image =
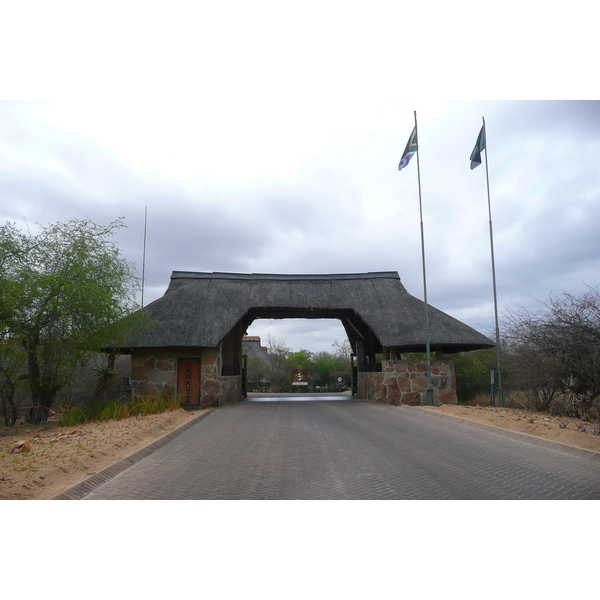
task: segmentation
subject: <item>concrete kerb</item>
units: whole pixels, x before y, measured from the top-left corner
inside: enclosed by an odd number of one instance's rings
[[[185,431],[214,412],[217,409],[213,408],[198,417],[190,421],[127,457],[108,467],[98,473],[53,497],[51,500],[80,500],[100,486],[164,446]]]
[[[481,429],[518,441],[534,445],[543,447],[595,462],[600,462],[600,452],[579,448],[562,443],[528,434],[518,432],[466,419],[453,415],[433,412],[431,408],[427,407],[401,407],[399,408],[416,409],[424,414],[439,418],[445,419],[471,427]]]

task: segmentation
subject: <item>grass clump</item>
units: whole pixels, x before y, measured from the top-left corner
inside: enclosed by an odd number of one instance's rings
[[[115,401],[96,401],[89,404],[73,407],[60,416],[60,425],[69,427],[92,421],[119,420],[134,416],[145,416],[175,410],[181,406],[178,397],[165,397],[161,395],[157,398],[147,397],[139,397],[122,404]]]

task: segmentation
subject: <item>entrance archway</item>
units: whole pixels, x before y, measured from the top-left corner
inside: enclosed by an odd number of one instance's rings
[[[239,400],[243,395],[243,362],[242,339],[255,319],[340,319],[356,358],[357,394],[361,397],[397,403],[418,403],[422,393],[421,367],[402,361],[402,353],[425,351],[424,304],[406,291],[397,272],[295,275],[175,272],[164,295],[144,308],[151,317],[151,325],[147,332],[131,336],[119,349],[132,354],[132,394],[137,395],[180,394],[176,366],[179,359],[201,359],[199,405],[204,406]],[[429,306],[429,339],[432,350],[439,354],[493,347],[493,343],[482,334],[434,307]],[[451,399],[453,392],[453,367],[440,363],[436,376],[448,389],[438,388],[440,401]]]
[[[249,397],[254,393],[285,393],[305,395],[309,393],[320,394],[332,392],[349,392],[357,388],[353,386],[352,367],[354,359],[349,341],[340,319],[255,319],[248,329],[242,341],[245,370],[247,377],[247,390]],[[306,380],[295,381],[294,374],[299,375],[306,375]]]

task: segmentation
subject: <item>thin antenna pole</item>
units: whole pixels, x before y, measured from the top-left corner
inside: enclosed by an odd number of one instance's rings
[[[502,384],[502,370],[501,353],[497,294],[495,263],[493,237],[492,217],[491,206],[489,178],[488,167],[487,142],[487,132],[485,126],[485,120],[482,116],[485,139],[484,151],[485,155],[486,174],[489,220],[490,243],[493,287],[495,319],[496,347],[497,355],[498,379],[498,396],[500,408],[505,406],[504,395]]]
[[[142,278],[142,284],[141,303],[141,307],[144,308],[144,297],[145,275],[146,248],[147,219],[147,203],[145,209],[144,229],[143,242],[143,255]]]
[[[420,222],[422,261],[425,311],[425,331],[426,353],[427,367],[428,385],[426,395],[426,404],[433,407],[433,393],[431,371],[431,359],[429,335],[428,302],[427,296],[426,271],[423,217],[421,191],[419,151],[419,141],[416,111],[414,111],[416,139],[417,139],[417,166],[418,182],[419,200]]]

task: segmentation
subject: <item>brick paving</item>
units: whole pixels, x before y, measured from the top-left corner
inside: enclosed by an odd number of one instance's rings
[[[528,436],[495,431],[489,427],[437,417],[421,410],[352,400],[303,402],[246,402],[223,406],[92,491],[85,489],[85,499],[476,499],[600,499],[600,453],[581,451],[572,452],[558,444],[543,444]]]

